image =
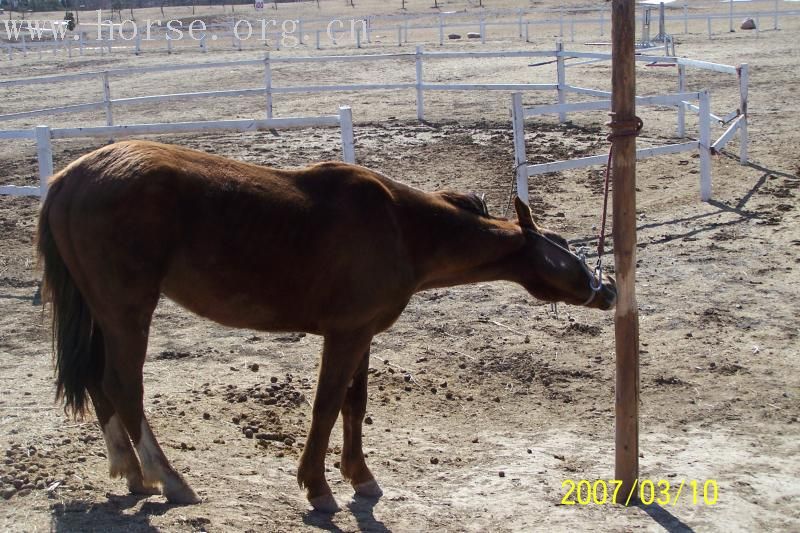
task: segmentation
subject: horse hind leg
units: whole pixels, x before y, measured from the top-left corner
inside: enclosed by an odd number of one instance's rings
[[[103,390],[110,399],[126,431],[133,443],[141,464],[143,482],[146,487],[159,486],[169,502],[179,504],[191,504],[200,502],[199,498],[182,477],[170,464],[158,443],[144,414],[142,370],[146,354],[147,336],[149,325],[149,314],[145,326],[126,328],[112,332],[104,328],[105,337],[106,363],[103,379]]]
[[[145,485],[141,466],[139,460],[134,450],[127,432],[111,402],[102,390],[102,386],[98,383],[90,385],[88,389],[105,441],[109,466],[109,474],[112,478],[121,477],[126,477],[129,491],[134,494],[159,494],[159,488]]]

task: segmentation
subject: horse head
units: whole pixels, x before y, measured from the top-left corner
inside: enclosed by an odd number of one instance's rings
[[[568,243],[564,238],[552,231],[539,227],[534,221],[529,207],[520,199],[516,197],[515,204],[519,224],[525,238],[525,244],[522,251],[521,282],[528,292],[538,299],[550,302],[561,302],[605,310],[613,308],[615,304],[617,295],[614,279],[600,272],[593,272],[582,258],[571,251]]]

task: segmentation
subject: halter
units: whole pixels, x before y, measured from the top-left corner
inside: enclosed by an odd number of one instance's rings
[[[586,252],[589,250],[585,247],[578,248],[578,253],[573,252],[552,240],[542,233],[537,234],[550,244],[578,260],[590,275],[589,285],[591,292],[587,300],[580,305],[585,306],[590,304],[603,287],[602,274],[602,255],[599,254],[597,264],[592,272],[586,263]]]

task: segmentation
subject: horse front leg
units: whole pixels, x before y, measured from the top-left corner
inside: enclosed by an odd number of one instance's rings
[[[382,492],[365,462],[362,445],[362,430],[368,396],[367,381],[368,383],[369,349],[362,357],[362,359],[348,388],[342,409],[343,435],[343,443],[341,459],[341,471],[343,476],[348,479],[358,495],[376,498],[381,496]]]
[[[306,488],[308,500],[315,510],[328,513],[335,513],[339,509],[324,475],[326,454],[331,431],[341,409],[347,392],[348,385],[353,378],[368,349],[372,338],[372,334],[348,332],[325,335],[316,394],[313,405],[311,426],[299,464],[297,477],[299,485]]]

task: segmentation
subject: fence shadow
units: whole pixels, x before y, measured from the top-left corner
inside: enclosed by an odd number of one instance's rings
[[[749,201],[766,182],[767,178],[771,175],[785,176],[791,178],[799,178],[788,174],[774,171],[752,164],[748,165],[765,172],[733,206],[718,200],[711,199],[706,203],[718,209],[709,212],[657,222],[648,223],[637,226],[637,232],[644,230],[675,225],[716,216],[726,212],[737,215],[735,219],[723,222],[711,222],[694,229],[680,233],[667,234],[658,239],[637,243],[639,248],[666,243],[676,240],[694,236],[725,227],[737,225],[762,216],[763,212],[749,210],[745,208]],[[569,241],[570,245],[581,247],[587,246],[598,238],[596,237],[589,237]],[[587,258],[597,257],[597,250],[586,254]],[[605,252],[609,254],[613,254],[613,243]],[[733,158],[732,154],[728,153],[727,156]],[[606,238],[610,239],[611,235],[607,234]]]

